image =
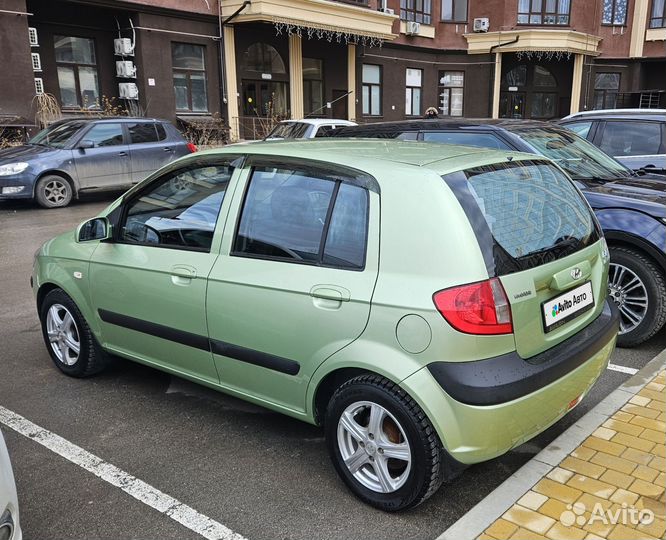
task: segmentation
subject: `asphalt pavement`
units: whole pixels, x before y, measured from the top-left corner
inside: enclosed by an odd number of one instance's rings
[[[0,202],[0,273],[2,277],[0,321],[0,405],[115,465],[250,540],[300,539],[434,539],[576,420],[629,377],[629,373],[607,370],[583,401],[569,415],[536,438],[497,459],[468,468],[464,474],[416,509],[400,514],[386,514],[366,506],[351,495],[337,477],[327,457],[322,430],[144,366],[117,359],[107,371],[91,379],[78,380],[64,376],[53,365],[43,343],[29,280],[34,251],[46,240],[95,215],[114,198],[96,195],[59,210],[43,210],[31,204]],[[202,538],[196,533],[30,439],[2,426],[14,467],[25,539],[87,539],[108,538],[175,539]],[[611,363],[638,370],[666,346],[666,331],[640,347],[615,351]]]

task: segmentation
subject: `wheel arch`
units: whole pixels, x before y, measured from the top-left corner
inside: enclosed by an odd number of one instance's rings
[[[79,184],[77,180],[69,174],[59,169],[50,169],[40,172],[39,176],[35,180],[33,186],[33,197],[37,196],[36,195],[36,188],[40,180],[46,176],[58,176],[62,178],[68,182],[72,188],[73,191],[72,195],[74,198],[78,198],[79,190]]]
[[[69,286],[58,280],[51,279],[40,283],[36,293],[36,306],[39,314],[41,315],[41,308],[46,297],[51,291],[58,289],[62,290],[75,303],[95,337],[99,340],[101,335],[98,318],[96,317],[87,300],[85,292],[78,286],[78,283],[71,283]]]
[[[609,231],[604,233],[607,243],[609,247],[623,247],[639,251],[655,263],[662,271],[666,275],[666,254],[661,252],[650,243],[641,238],[631,234],[619,231]]]

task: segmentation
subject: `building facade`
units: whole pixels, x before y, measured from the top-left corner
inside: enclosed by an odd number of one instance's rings
[[[429,106],[437,107],[440,116],[493,117],[551,119],[584,109],[634,106],[645,107],[666,106],[666,0],[40,0],[1,0],[0,5],[0,42],[3,52],[3,76],[0,85],[0,125],[34,126],[38,93],[53,94],[64,116],[123,107],[134,113],[189,122],[219,117],[229,126],[232,139],[259,137],[276,118],[339,117],[365,122],[421,117]]]

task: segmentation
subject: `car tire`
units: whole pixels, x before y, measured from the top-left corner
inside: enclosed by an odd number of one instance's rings
[[[35,189],[35,197],[39,205],[47,209],[65,207],[71,202],[73,195],[73,190],[69,181],[62,177],[57,175],[46,175],[39,180]]]
[[[454,476],[457,468],[443,448],[438,436],[429,419],[416,402],[401,388],[387,379],[377,375],[368,374],[356,377],[346,382],[337,389],[329,402],[326,413],[325,431],[328,450],[337,473],[356,496],[373,507],[389,512],[404,510],[418,505],[435,493],[444,480]],[[408,456],[409,461],[387,457],[386,454]],[[377,419],[373,431],[373,413]]]
[[[649,339],[661,329],[666,322],[666,281],[663,273],[652,260],[639,251],[627,247],[611,246],[610,250],[609,297],[616,302],[620,310],[621,318],[621,325],[617,343],[621,347],[632,347],[640,344]],[[646,305],[642,306],[641,297],[646,300]]]
[[[61,289],[53,289],[45,297],[39,309],[43,337],[49,353],[56,366],[65,374],[73,377],[82,378],[96,374],[103,370],[108,364],[108,355],[102,350],[77,306],[71,298]]]

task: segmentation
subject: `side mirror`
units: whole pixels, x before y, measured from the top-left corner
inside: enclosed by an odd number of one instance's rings
[[[77,148],[80,149],[91,149],[95,147],[95,143],[93,141],[84,139],[79,142]]]
[[[78,228],[76,234],[76,242],[83,242],[97,240],[108,240],[111,236],[111,227],[107,219],[108,218],[94,218],[81,224]]]

